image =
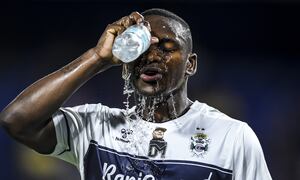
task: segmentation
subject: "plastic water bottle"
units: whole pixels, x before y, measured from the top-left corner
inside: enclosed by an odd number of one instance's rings
[[[142,24],[135,24],[137,25],[133,25],[126,29],[123,33],[116,37],[116,38],[113,45],[112,50],[113,55],[125,63],[128,63],[135,60],[136,59],[149,48],[150,44],[151,35],[147,27]]]

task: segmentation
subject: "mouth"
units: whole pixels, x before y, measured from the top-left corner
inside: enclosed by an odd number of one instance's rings
[[[158,81],[162,79],[162,76],[163,70],[157,67],[143,67],[140,72],[140,77],[144,82],[151,83]]]

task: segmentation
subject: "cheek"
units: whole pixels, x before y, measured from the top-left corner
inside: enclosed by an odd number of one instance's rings
[[[183,66],[181,63],[172,63],[169,67],[168,65],[169,69],[168,74],[169,74],[167,80],[166,78],[167,83],[170,87],[172,90],[173,88],[178,86],[178,84],[182,84],[181,83],[184,78],[184,73],[185,75],[184,71]]]
[[[166,55],[165,55],[164,59],[165,57],[166,69],[167,67],[167,72],[171,73],[172,78],[173,77],[182,73],[179,72],[183,71],[184,63],[182,55],[182,53],[178,52],[173,52],[175,53],[170,53]]]
[[[179,52],[172,52],[174,53],[169,53],[165,55],[164,54],[164,59],[166,63],[170,63],[170,61],[177,61],[182,59],[182,54]]]
[[[181,72],[185,71],[184,70],[185,64],[180,53],[173,53],[170,58],[166,61],[166,65],[168,69],[168,72],[172,74],[172,76],[180,76]]]

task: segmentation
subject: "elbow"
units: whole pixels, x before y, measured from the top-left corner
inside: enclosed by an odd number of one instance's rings
[[[17,113],[15,113],[3,110],[0,114],[0,125],[8,134],[14,138],[17,138],[21,133],[22,135],[22,123],[19,121],[17,120],[19,119]]]
[[[9,131],[10,124],[11,124],[9,119],[10,119],[8,114],[4,111],[3,110],[0,114],[0,126],[6,130],[7,131]]]
[[[3,110],[5,111],[0,112],[0,125],[12,138],[21,143],[41,154],[48,154],[52,153],[55,147],[56,143],[56,138],[50,138],[49,137],[47,141],[43,140],[45,139],[45,135],[44,128],[40,129],[34,128],[35,126],[25,121],[29,120],[23,116],[23,115],[16,111],[9,111]],[[54,135],[52,134],[56,132],[53,129],[51,136],[49,135],[51,137],[55,137],[55,133]]]

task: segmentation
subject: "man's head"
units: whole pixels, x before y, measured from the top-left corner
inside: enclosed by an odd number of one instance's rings
[[[190,29],[186,22],[172,12],[160,9],[151,9],[142,13],[146,21],[150,22],[151,30],[151,34],[159,39],[159,42],[151,45],[150,48],[135,61],[129,65],[133,73],[132,82],[135,89],[141,94],[147,96],[154,96],[161,95],[166,96],[179,90],[186,91],[186,84],[188,77],[195,73],[197,64],[196,62],[197,58],[196,54],[192,54],[192,39]]]
[[[192,36],[189,25],[188,26],[187,22],[177,15],[169,11],[162,9],[154,8],[145,11],[141,13],[144,17],[148,16],[152,16],[155,15],[164,17],[169,19],[170,20],[170,24],[174,23],[174,26],[172,27],[174,32],[177,32],[178,37],[180,37],[186,44],[188,52],[191,53],[192,51],[193,42],[192,41]],[[178,23],[175,23],[176,22]]]

